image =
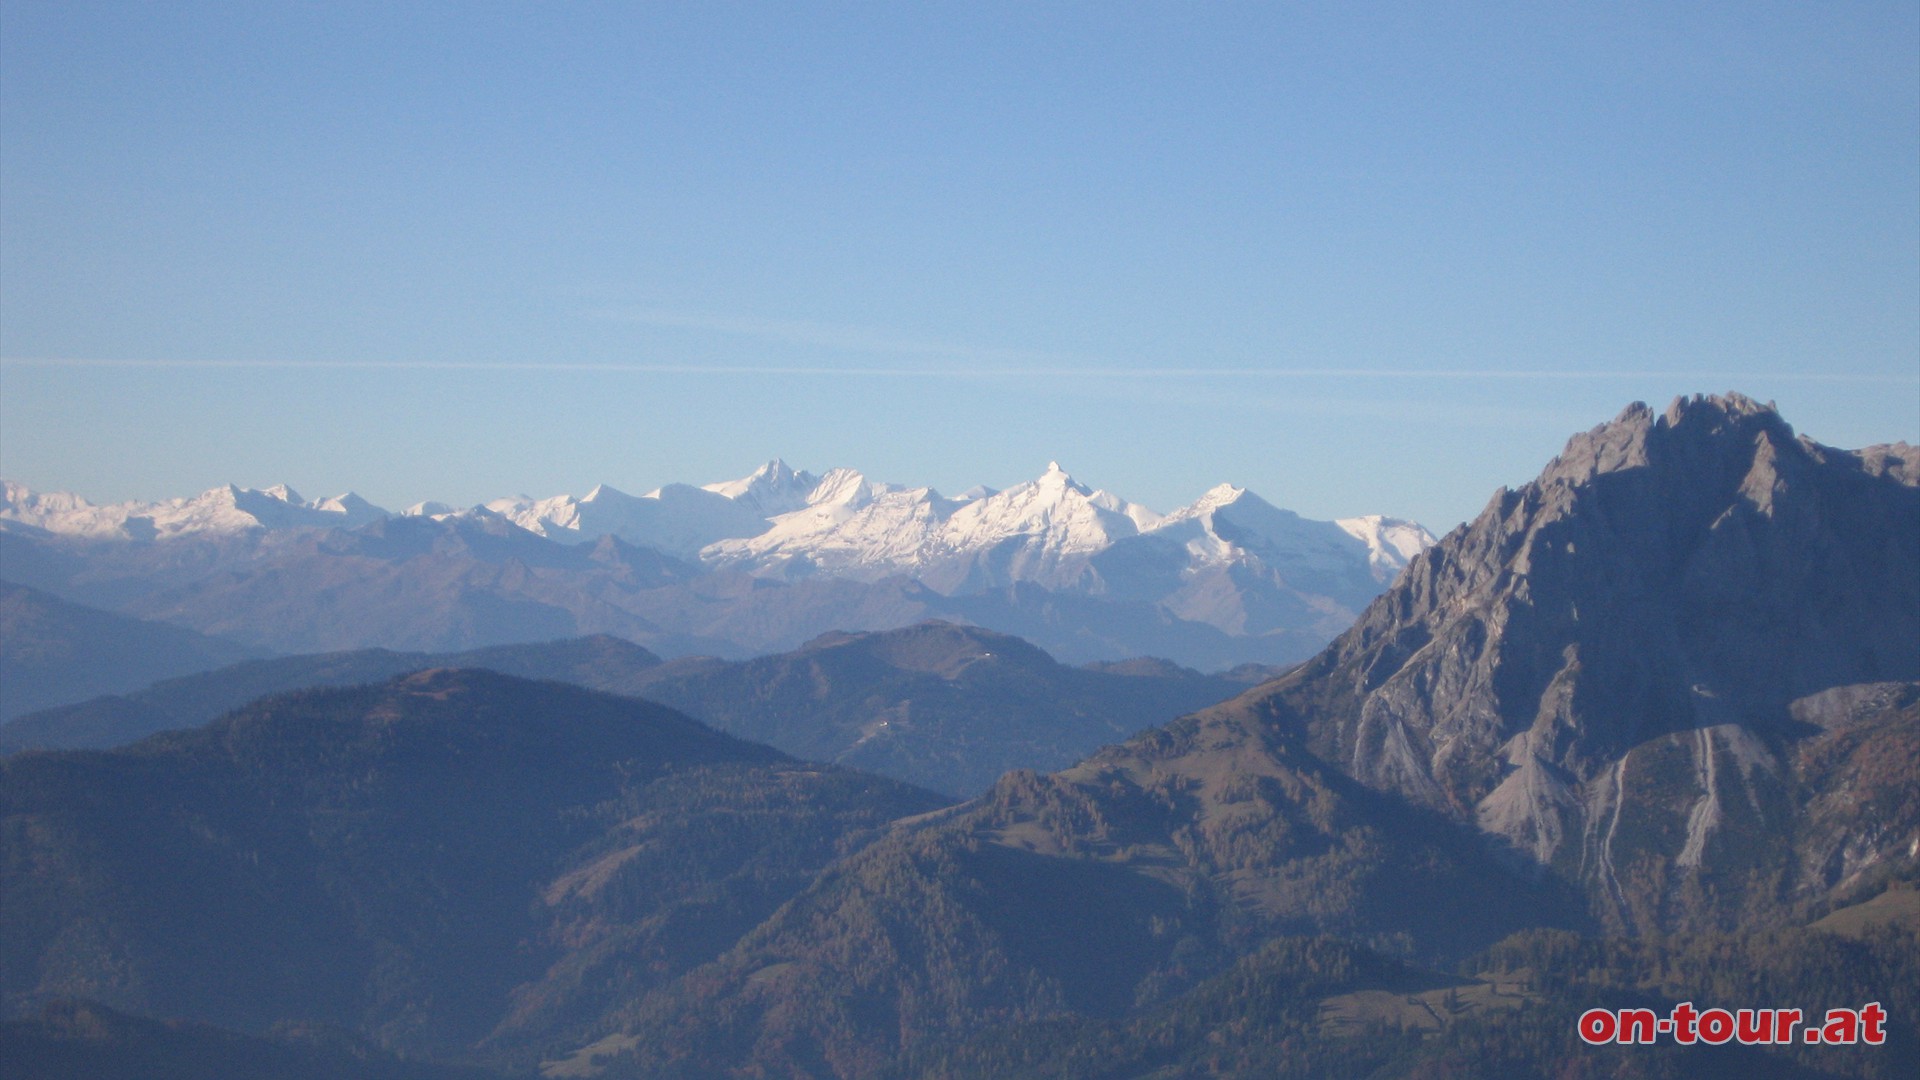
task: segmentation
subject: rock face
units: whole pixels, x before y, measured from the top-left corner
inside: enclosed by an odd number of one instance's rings
[[[1638,934],[1798,923],[1920,872],[1920,542],[1920,453],[1902,445],[1846,453],[1798,439],[1772,408],[1732,395],[1679,401],[1661,415],[1640,404],[1572,442],[1533,484],[1497,494],[1483,514],[1419,557],[1356,625],[1310,662],[1235,699],[1143,734],[1055,774],[1011,773],[975,803],[923,819],[835,867],[733,949],[636,1013],[634,1053],[608,1076],[657,1076],[686,1061],[734,1061],[747,1070],[869,1075],[913,1038],[1068,1012],[1111,1015],[1154,1002],[1276,932],[1396,939],[1416,955],[1457,956],[1521,926],[1579,925]]]
[[[732,740],[665,708],[480,672],[420,672],[380,686],[272,697],[199,729],[104,753],[25,753],[0,763],[0,987],[10,1011],[58,994],[258,1030],[287,1015],[341,1023],[407,1052],[468,1053],[546,1075],[912,1076],[906,1056],[947,1037],[1011,1041],[1017,1025],[1099,1017],[1119,1036],[1281,935],[1335,935],[1443,966],[1526,927],[1659,933],[1717,927],[1768,935],[1920,874],[1920,453],[1901,445],[1844,453],[1797,438],[1771,408],[1733,396],[1628,408],[1415,561],[1355,626],[1302,668],[1047,775],[1013,771],[966,804]],[[882,747],[897,704],[926,721],[945,689],[1013,688],[1059,674],[1021,644],[936,623],[889,634],[838,634],[767,662],[647,664],[630,681],[671,678],[730,709],[767,701],[785,722],[806,712]],[[1181,532],[1185,549],[1234,568],[1262,537],[1295,531],[1338,540],[1223,492]],[[364,535],[379,551],[454,543],[444,520]],[[1535,936],[1507,952],[1583,963],[1559,935]],[[480,531],[460,542],[542,552],[526,535]],[[1863,954],[1907,956],[1900,945],[1830,955],[1809,984]],[[1239,1022],[1270,980],[1209,1013]],[[904,690],[869,713],[846,690]],[[1603,990],[1649,991],[1659,975],[1631,974]],[[1304,999],[1302,1021],[1319,1026],[1323,1001]],[[769,505],[792,485],[770,470]]]
[[[1798,892],[1842,886],[1874,865],[1912,856],[1915,818],[1843,826],[1825,845],[1850,852],[1836,861],[1802,850],[1794,867],[1780,864],[1781,831],[1808,825],[1794,808],[1819,803],[1803,761],[1829,756],[1802,746],[1835,730],[1816,716],[1896,726],[1913,711],[1896,687],[1839,696],[1882,705],[1878,722],[1833,704],[1842,688],[1920,680],[1920,450],[1902,444],[1846,453],[1797,437],[1773,408],[1733,395],[1677,400],[1661,415],[1638,403],[1611,422],[1575,437],[1534,483],[1497,494],[1480,516],[1425,554],[1326,652],[1266,691],[1271,715],[1305,725],[1314,751],[1364,782],[1468,822],[1587,887],[1601,916],[1628,929],[1689,922],[1708,894],[1751,893],[1751,902],[1785,902]]]
[[[1458,957],[1528,925],[1565,925],[1559,884],[1502,861],[1466,830],[1359,784],[1317,759],[1241,698],[1141,735],[1060,773],[1013,772],[974,802],[896,825],[895,832],[837,864],[717,959],[636,1006],[602,1080],[679,1075],[876,1077],[913,1044],[1072,1015],[1114,1017],[1173,998],[1274,935],[1324,933],[1375,941],[1425,957]]]

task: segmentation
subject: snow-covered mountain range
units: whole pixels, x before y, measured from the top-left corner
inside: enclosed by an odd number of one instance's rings
[[[0,546],[6,553],[4,576],[75,602],[185,626],[277,652],[367,647],[443,650],[598,632],[622,635],[667,655],[694,652],[741,656],[793,648],[824,631],[882,630],[937,617],[1017,634],[1073,662],[1155,654],[1203,669],[1300,660],[1344,628],[1434,538],[1418,524],[1381,516],[1314,522],[1227,484],[1166,515],[1076,481],[1057,465],[1005,491],[977,488],[958,496],[876,481],[850,469],[799,473],[777,459],[740,479],[701,486],[674,483],[636,497],[603,484],[582,496],[508,497],[465,508],[425,502],[394,515],[350,494],[310,501],[288,488],[220,487],[191,498],[97,506],[74,494],[36,492],[10,482],[0,489]]]
[[[308,527],[358,527],[390,515],[352,492],[330,498],[308,501],[284,484],[257,490],[228,484],[187,499],[96,505],[77,495],[61,492],[36,492],[11,481],[0,481],[0,521],[16,521],[50,533],[99,539],[160,540],[197,534]]]
[[[1318,523],[1276,507],[1244,489],[1220,484],[1193,503],[1166,514],[1079,483],[1054,462],[1037,479],[1000,491],[982,488],[951,499],[928,487],[911,488],[873,480],[844,467],[815,476],[774,459],[744,478],[698,486],[674,483],[636,497],[602,484],[583,496],[508,497],[463,510],[439,503],[419,503],[399,516],[498,515],[531,533],[571,545],[609,536],[693,562],[787,581],[820,574],[869,582],[903,574],[949,595],[1023,582],[1095,594],[1138,591],[1114,576],[1125,568],[1146,565],[1191,575],[1226,566],[1255,564],[1291,574],[1328,578],[1361,572],[1374,587],[1385,584],[1434,537],[1416,523],[1375,515]],[[185,499],[94,505],[76,494],[36,492],[8,481],[0,498],[0,518],[56,534],[102,539],[163,540],[197,534],[321,527],[355,528],[393,515],[352,493],[309,501],[285,485],[256,490],[227,485]]]

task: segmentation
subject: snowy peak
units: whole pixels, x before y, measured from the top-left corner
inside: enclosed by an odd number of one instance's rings
[[[681,557],[692,557],[702,548],[721,539],[756,535],[767,527],[767,521],[751,507],[716,492],[683,484],[670,484],[642,496],[633,496],[603,483],[581,498],[566,494],[535,501],[524,496],[492,500],[485,507],[532,533],[569,544],[591,542],[609,534],[634,545],[650,547]]]
[[[1036,538],[1048,549],[1064,553],[1091,551],[1139,531],[1129,503],[1113,495],[1088,488],[1073,479],[1057,462],[1049,462],[1046,471],[1036,480],[1022,483],[990,496],[968,502],[953,515],[948,532],[954,546],[995,543],[1017,535]]]
[[[1205,493],[1200,499],[1167,515],[1158,530],[1171,530],[1185,522],[1194,522],[1208,534],[1239,548],[1302,551],[1318,547],[1343,547],[1346,538],[1364,545],[1367,565],[1376,581],[1389,582],[1419,553],[1437,542],[1430,532],[1416,523],[1380,515],[1368,515],[1329,522],[1312,521],[1268,502],[1249,490],[1223,483]]]
[[[1095,560],[1106,592],[1124,596],[1153,595],[1173,580],[1182,584],[1159,602],[1182,618],[1211,624],[1231,634],[1258,634],[1284,629],[1296,621],[1299,602],[1326,616],[1322,625],[1329,634],[1371,600],[1433,538],[1417,525],[1377,516],[1341,522],[1311,520],[1276,506],[1243,488],[1224,483],[1170,514],[1135,539],[1123,541]]]
[[[328,499],[307,501],[289,486],[281,483],[265,489],[251,489],[229,484],[188,500],[177,500],[144,506],[132,502],[115,509],[127,509],[129,521],[150,520],[158,538],[204,532],[229,532],[262,529],[357,527],[388,516],[386,511],[350,493]]]
[[[309,505],[314,509],[326,513],[337,513],[343,515],[346,527],[354,527],[387,516],[386,512],[353,492],[349,491],[339,495],[315,501]]]
[[[943,498],[931,488],[904,488],[866,480],[858,471],[836,468],[820,480],[807,507],[776,517],[765,532],[748,539],[719,542],[701,553],[703,559],[721,565],[743,565],[765,576],[793,578],[821,573],[870,581],[897,573],[916,574],[925,563],[934,539],[959,503]]]
[[[1390,583],[1421,552],[1438,542],[1431,532],[1415,522],[1378,515],[1366,515],[1354,518],[1338,519],[1335,524],[1352,536],[1367,545],[1369,565],[1376,580],[1383,584]]]
[[[73,494],[61,492],[40,493],[12,481],[0,481],[0,513],[9,519],[25,521],[35,517],[52,517],[57,515],[83,513],[100,509],[83,497]]]
[[[724,565],[744,565],[759,573],[783,577],[825,573],[871,580],[898,573],[913,576],[941,591],[959,591],[1032,580],[1051,585],[1070,583],[1080,575],[1088,556],[1158,520],[1152,511],[1076,482],[1056,461],[1037,478],[1000,492],[982,488],[961,499],[946,499],[930,488],[905,488],[873,482],[851,469],[835,469],[817,482],[805,508],[777,516],[767,531],[755,537],[718,543],[701,553],[704,560]]]
[[[355,527],[387,516],[387,512],[352,494],[309,502],[285,484],[257,490],[228,484],[189,498],[150,503],[132,502],[102,506],[68,493],[38,493],[9,481],[0,508],[0,519],[15,521],[54,533],[103,539],[150,540],[205,533],[231,533],[265,529]]]
[[[1433,538],[1413,523],[1377,516],[1334,522],[1310,522],[1230,483],[1219,485],[1168,516],[1078,481],[1054,460],[1036,478],[999,491],[979,486],[952,500],[929,487],[908,488],[876,481],[851,468],[834,468],[821,475],[796,470],[777,457],[737,480],[697,486],[673,482],[637,497],[603,482],[584,495],[509,496],[463,511],[441,502],[418,502],[403,513],[411,518],[495,517],[550,540],[579,545],[608,537],[712,566],[738,567],[763,576],[789,579],[820,574],[870,580],[904,574],[944,593],[964,593],[1028,582],[1051,588],[1123,588],[1111,579],[1119,564],[1109,558],[1098,574],[1090,571],[1091,560],[1120,543],[1150,537],[1180,563],[1168,572],[1191,576],[1209,567],[1258,566],[1265,572],[1328,577],[1356,572],[1360,581],[1388,581]],[[257,490],[227,484],[186,500],[102,507],[71,494],[42,494],[8,482],[0,517],[55,532],[104,538],[149,540],[197,534],[315,526],[358,527],[388,515],[352,492],[309,502],[286,484]]]
[[[215,490],[221,494],[220,504],[229,505],[254,519],[258,526],[266,528],[327,527],[355,528],[389,516],[388,512],[350,491],[333,497],[307,501],[288,485],[279,484],[259,491],[231,486]]]
[[[636,498],[607,484],[598,484],[587,495],[578,500],[583,504],[613,504],[629,501]]]
[[[964,502],[949,502],[951,513],[926,539],[916,560],[916,575],[937,590],[950,593],[996,588],[1025,580],[1053,588],[1071,587],[1085,578],[1089,559],[1119,540],[1139,534],[1142,522],[1158,520],[1152,511],[1076,482],[1057,462],[1051,462],[1040,478]]]
[[[78,495],[62,492],[36,492],[17,482],[0,482],[0,520],[12,521],[50,532],[81,536],[127,538],[129,534],[125,527],[127,515],[123,507],[100,507]]]
[[[1093,493],[1091,489],[1079,483],[1056,461],[1049,461],[1045,470],[1039,478],[1024,485],[1018,485],[1010,491],[1023,487],[1032,487],[1049,491],[1071,491],[1086,497]]]
[[[1194,505],[1215,506],[1229,504],[1250,494],[1247,489],[1228,483],[1222,483],[1208,490]]]
[[[1200,499],[1169,514],[1150,532],[1185,543],[1196,565],[1256,562],[1293,567],[1313,566],[1319,573],[1337,573],[1341,567],[1365,562],[1363,555],[1354,539],[1332,522],[1314,521],[1275,506],[1246,489],[1223,483],[1205,493]]]
[[[813,508],[835,507],[847,510],[857,510],[889,492],[904,490],[888,484],[868,481],[862,473],[848,468],[830,469],[812,488],[805,499],[806,506]]]
[[[769,461],[744,478],[705,485],[704,489],[750,507],[764,517],[769,518],[797,510],[808,504],[810,496],[822,479],[807,472],[796,472],[781,459],[777,458]]]
[[[538,500],[523,495],[492,499],[478,508],[502,516],[529,531],[552,538],[563,538],[563,531],[579,532],[581,500],[567,494]],[[584,539],[576,536],[564,538],[571,540]]]
[[[458,512],[458,508],[446,503],[428,500],[413,504],[401,511],[399,516],[406,517],[418,517],[439,518]]]
[[[1229,483],[1222,483],[1210,489],[1194,502],[1165,515],[1161,523],[1162,527],[1174,525],[1183,521],[1204,519],[1221,508],[1231,505],[1244,498],[1259,499],[1245,489]]]

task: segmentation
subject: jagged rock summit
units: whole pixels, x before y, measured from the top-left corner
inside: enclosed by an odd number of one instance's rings
[[[666,1002],[654,1022],[702,1032],[712,1046],[784,1046],[823,1030],[845,1076],[898,1049],[899,1024],[831,1025],[857,1001],[904,1001],[923,1030],[1001,1022],[1007,1014],[1115,1010],[1142,999],[1188,950],[1275,933],[1404,934],[1416,952],[1457,955],[1524,926],[1581,925],[1642,934],[1804,922],[1920,871],[1920,625],[1920,495],[1910,446],[1841,452],[1797,437],[1772,407],[1734,396],[1683,399],[1661,414],[1639,404],[1575,439],[1531,484],[1495,495],[1482,515],[1422,553],[1351,629],[1308,663],[1239,697],[1131,738],[1054,774],[1008,773],[981,799],[908,828],[845,861]],[[922,972],[952,970],[968,991],[928,1008],[916,995]],[[760,973],[808,963],[804,1001],[784,1000]],[[1239,503],[1225,490],[1189,520]],[[957,932],[967,946],[940,953],[927,944]],[[1037,908],[1056,896],[1097,896],[1097,902]],[[892,967],[865,962],[876,951],[900,958]],[[637,1054],[632,1076],[661,1063]]]
[[[1362,781],[1463,820],[1589,889],[1601,914],[1628,928],[1684,924],[1710,894],[1773,905],[1843,887],[1913,856],[1920,829],[1912,797],[1889,809],[1891,819],[1813,823],[1803,811],[1822,781],[1808,772],[1822,742],[1858,725],[1893,725],[1883,737],[1910,741],[1913,711],[1900,687],[1920,679],[1920,449],[1900,444],[1843,452],[1796,436],[1773,407],[1736,394],[1678,399],[1661,414],[1640,403],[1570,442],[1531,484],[1497,493],[1483,512],[1426,553],[1319,657],[1257,693],[1270,720],[1307,729],[1312,749]],[[1839,701],[1880,700],[1879,711],[1839,708]]]

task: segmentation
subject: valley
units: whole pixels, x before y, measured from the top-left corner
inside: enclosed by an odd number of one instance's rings
[[[1774,409],[1733,394],[1628,408],[1408,562],[1322,651],[1299,664],[1201,672],[1161,659],[1068,663],[1007,632],[946,619],[832,632],[760,657],[671,656],[616,633],[437,652],[372,649],[254,658],[116,689],[16,718],[0,729],[0,921],[6,1045],[34,1055],[155,1055],[188,1036],[249,1046],[287,1077],[336,1051],[422,1076],[579,1077],[1352,1076],[1531,1075],[1615,1065],[1645,1076],[1901,1076],[1915,1063],[1920,861],[1920,452],[1902,444],[1844,452],[1796,436]],[[277,534],[263,525],[221,545],[359,555],[376,575],[503,544],[525,589],[575,572],[676,575],[708,589],[725,574],[608,534],[567,547],[491,511]],[[1885,1002],[1885,1047],[1585,1048],[1572,1034],[1583,1007],[1667,1000]],[[9,528],[98,600],[171,539],[78,540]],[[12,601],[47,640],[141,642],[131,618],[20,588]],[[800,504],[825,483],[769,470],[718,496],[764,511]],[[972,566],[1050,567],[1013,588],[1066,588],[1060,552],[1038,543],[1028,557]],[[287,1023],[328,1025],[364,1042],[327,1049],[284,1035]],[[1117,540],[1082,562],[1082,583],[1122,559]],[[75,569],[92,543],[115,544],[104,571]],[[808,588],[806,576],[745,587],[747,593]],[[533,524],[588,520],[549,504]]]

